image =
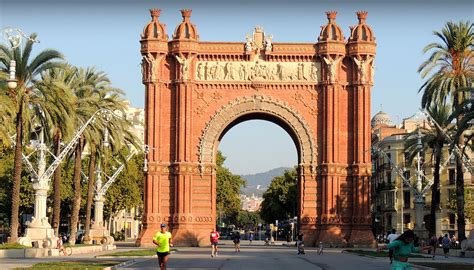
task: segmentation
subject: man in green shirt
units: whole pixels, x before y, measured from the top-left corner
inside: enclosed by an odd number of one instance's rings
[[[173,246],[172,241],[172,237],[171,233],[167,231],[167,227],[164,223],[160,225],[161,229],[161,230],[154,235],[153,239],[153,243],[157,246],[156,250],[159,262],[160,268],[161,270],[165,270],[168,259],[168,255],[170,254],[170,246]]]

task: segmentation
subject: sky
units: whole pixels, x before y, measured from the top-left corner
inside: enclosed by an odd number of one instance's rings
[[[139,43],[140,34],[150,19],[148,8],[162,8],[160,21],[166,24],[169,37],[182,18],[179,9],[193,9],[191,20],[197,27],[201,41],[245,41],[245,34],[250,34],[257,25],[262,26],[266,33],[274,35],[273,42],[316,42],[322,25],[327,23],[325,11],[338,10],[337,22],[348,38],[350,25],[357,24],[356,11],[365,10],[369,12],[367,22],[375,33],[377,45],[375,84],[372,90],[372,116],[382,109],[391,116],[395,124],[417,112],[420,105],[418,90],[424,81],[417,72],[418,67],[428,56],[422,52],[423,47],[432,42],[440,42],[433,34],[433,30],[440,30],[447,21],[474,20],[474,1],[378,1],[372,0],[368,1],[254,0],[227,1],[221,0],[164,0],[160,1],[130,0],[61,0],[0,0],[0,28],[10,27],[19,28],[28,34],[36,32],[40,41],[35,48],[36,52],[48,48],[53,48],[63,53],[71,64],[84,67],[94,66],[108,74],[114,86],[123,89],[132,105],[144,108],[144,87],[141,83]],[[269,122],[253,120],[236,125],[225,135],[219,147],[227,158],[225,165],[235,173],[244,174],[263,172],[279,166],[294,166],[297,162],[296,148],[288,134],[278,126]]]

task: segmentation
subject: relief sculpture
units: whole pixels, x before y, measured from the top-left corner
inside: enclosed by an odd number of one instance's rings
[[[199,81],[258,81],[307,82],[318,82],[320,79],[321,62],[293,62],[289,63],[273,62],[267,62],[262,60],[258,60],[254,62],[245,62],[231,61],[227,62],[213,61],[202,61],[197,63],[195,77]]]

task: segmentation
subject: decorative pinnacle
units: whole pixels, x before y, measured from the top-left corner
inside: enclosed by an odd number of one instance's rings
[[[361,24],[365,23],[366,17],[367,19],[368,12],[366,11],[360,11],[356,12],[356,13],[359,20],[359,24]]]
[[[334,22],[336,18],[337,15],[337,11],[329,11],[327,12],[326,13],[327,17],[329,21],[330,22]]]
[[[190,18],[191,14],[192,14],[192,10],[190,9],[182,9],[181,11],[183,19],[185,20]]]
[[[158,19],[157,18],[160,16],[161,10],[161,9],[152,8],[154,9],[150,9],[150,14],[152,18],[154,21]]]

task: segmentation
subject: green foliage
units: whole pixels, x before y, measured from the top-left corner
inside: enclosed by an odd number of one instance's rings
[[[261,210],[260,214],[263,220],[268,223],[272,223],[276,220],[284,220],[296,215],[297,211],[297,187],[298,175],[296,167],[290,170],[286,170],[283,176],[278,176],[273,179],[267,191],[263,195],[263,201],[261,205]]]
[[[111,185],[106,194],[106,198],[104,206],[104,218],[110,217],[110,215],[122,210],[142,205],[143,189],[143,181],[144,177],[143,170],[143,163],[144,157],[141,153],[136,155],[127,163],[125,168],[115,181],[113,185]],[[113,172],[110,164],[108,175],[112,175]]]
[[[14,164],[13,159],[14,149],[0,145],[0,228],[10,226],[11,210],[12,182],[12,177]],[[25,171],[23,171],[20,186],[20,194],[19,211],[20,215],[24,213],[31,213],[34,199],[33,192],[30,180],[30,175]]]
[[[464,198],[465,198],[464,211],[465,217],[471,221],[471,223],[474,222],[474,188],[470,187],[471,188],[465,188],[464,193],[465,193]],[[449,198],[448,198],[446,203],[446,207],[451,210],[455,213],[457,213],[456,193],[453,192]]]
[[[5,249],[24,249],[29,247],[22,245],[18,243],[7,243],[5,244],[1,244],[0,246],[0,250]]]
[[[216,180],[217,184],[217,196],[216,200],[218,217],[226,217],[224,222],[229,224],[230,223],[234,223],[237,216],[240,210],[241,206],[240,197],[239,199],[240,188],[246,184],[246,181],[238,175],[234,175],[229,169],[223,166],[225,158],[220,151],[218,151],[216,160],[217,166]]]
[[[239,228],[254,230],[256,229],[259,223],[263,223],[259,212],[251,212],[243,210],[242,210],[240,211],[239,211],[236,217],[236,220],[235,225]]]
[[[62,270],[67,269],[82,270],[99,269],[103,269],[107,267],[111,267],[117,265],[122,261],[104,261],[106,260],[98,262],[88,261],[73,261],[51,262],[44,262],[35,264],[29,268],[23,268],[21,269],[40,270]]]
[[[125,234],[123,232],[119,231],[116,232],[111,234],[111,235],[114,239],[116,241],[124,241],[125,239]]]

